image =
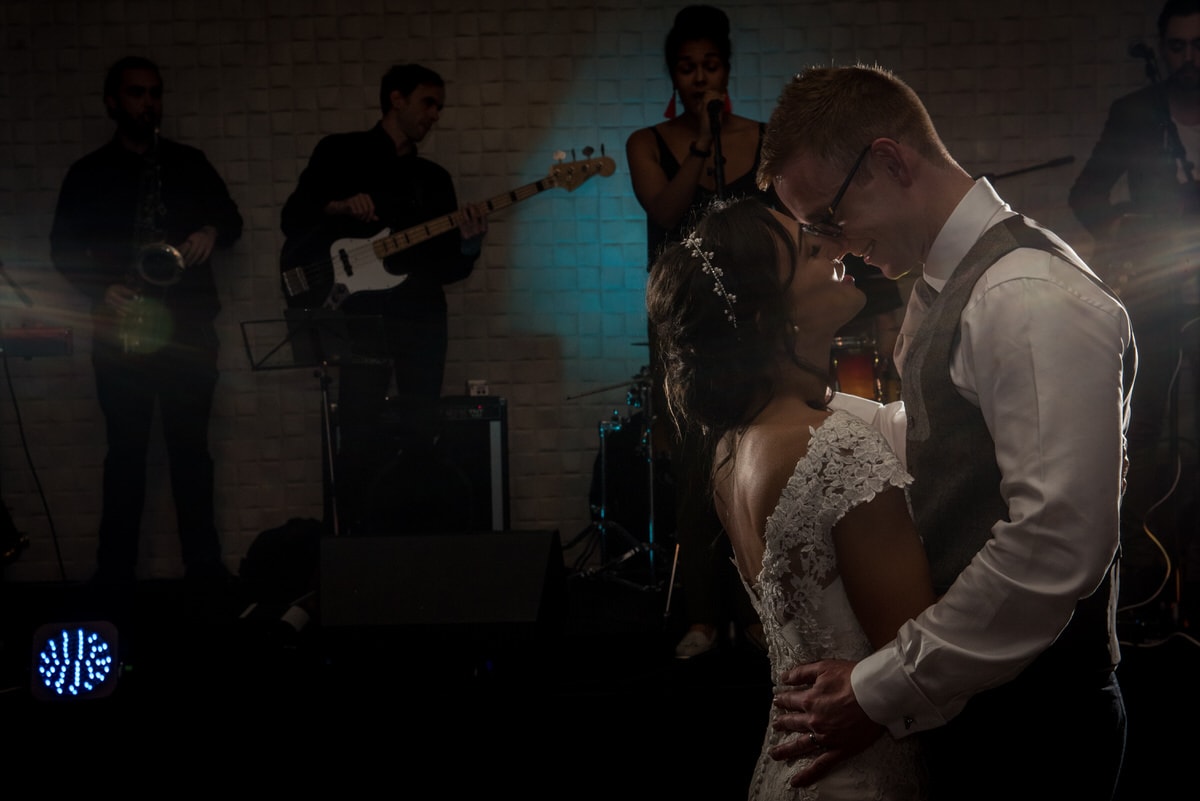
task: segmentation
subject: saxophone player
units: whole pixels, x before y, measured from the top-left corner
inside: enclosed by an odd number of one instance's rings
[[[139,535],[145,493],[147,448],[156,405],[161,416],[186,575],[193,579],[225,576],[213,511],[213,466],[208,447],[208,424],[217,377],[218,341],[214,321],[220,308],[210,260],[215,250],[231,245],[242,233],[242,218],[221,177],[200,150],[160,137],[163,83],[158,67],[146,58],[130,56],[113,63],[104,81],[103,102],[117,129],[109,143],[72,164],[63,181],[51,233],[51,257],[56,269],[92,302],[94,333],[92,358],[98,398],[106,423],[106,447],[96,580],[122,582],[135,578]]]

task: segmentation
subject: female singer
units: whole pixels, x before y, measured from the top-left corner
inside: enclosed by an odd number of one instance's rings
[[[674,89],[663,122],[636,131],[627,140],[627,157],[634,193],[647,215],[648,264],[652,264],[665,245],[679,241],[713,199],[765,195],[754,185],[764,124],[732,113],[728,89],[731,53],[730,24],[725,12],[710,6],[693,5],[679,11],[665,42],[665,59]],[[676,484],[675,516],[684,609],[689,626],[674,653],[684,660],[715,648],[719,626],[728,622],[748,624],[747,636],[761,647],[761,634],[729,563],[727,547],[707,493],[707,467],[693,446],[696,437],[671,431],[658,439],[671,439],[669,451]],[[661,424],[664,408],[654,336],[651,331],[651,370],[655,378],[653,403]]]

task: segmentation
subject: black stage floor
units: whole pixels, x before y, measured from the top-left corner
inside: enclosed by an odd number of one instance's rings
[[[745,640],[726,641],[712,653],[685,662],[672,658],[681,623],[667,615],[665,590],[612,576],[563,576],[561,595],[547,586],[538,620],[463,624],[324,626],[315,620],[296,632],[262,607],[244,616],[251,599],[242,580],[213,584],[145,580],[120,593],[85,585],[0,584],[3,614],[0,713],[5,732],[4,761],[18,766],[49,755],[70,756],[73,763],[100,754],[128,782],[171,766],[175,776],[235,778],[245,786],[318,781],[353,795],[386,786],[393,797],[640,798],[741,799],[759,746],[771,693],[766,657]],[[1120,674],[1130,714],[1130,744],[1121,799],[1193,797],[1200,744],[1196,729],[1200,648],[1177,636],[1158,648],[1127,647]],[[29,692],[32,630],[44,622],[106,618],[118,624],[122,669],[113,696],[88,702],[60,703],[35,700]]]

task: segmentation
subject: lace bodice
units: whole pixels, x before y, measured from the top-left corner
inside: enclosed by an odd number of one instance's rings
[[[812,432],[807,452],[799,461],[766,525],[763,564],[754,584],[746,586],[765,629],[773,677],[800,663],[829,658],[859,660],[873,650],[851,608],[838,573],[832,529],[851,508],[869,501],[886,488],[907,486],[911,479],[881,436],[848,412],[836,411]],[[768,726],[762,754],[750,789],[750,799],[790,798],[831,800],[902,799],[909,801],[922,797],[917,777],[915,744],[911,739],[897,742],[885,734],[869,749],[841,766],[814,788],[788,788],[787,781],[803,764],[774,762],[766,751],[784,737]]]

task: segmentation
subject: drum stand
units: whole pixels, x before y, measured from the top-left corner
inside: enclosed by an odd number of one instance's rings
[[[646,410],[640,452],[645,455],[647,496],[648,501],[647,542],[643,543],[631,534],[624,526],[608,517],[607,444],[609,435],[619,431],[632,421],[621,419],[615,410],[611,419],[600,422],[598,428],[599,437],[600,481],[599,503],[592,506],[593,521],[564,546],[566,550],[583,542],[587,543],[574,565],[575,574],[585,577],[601,576],[633,585],[641,589],[654,589],[657,584],[656,575],[654,525],[655,515],[654,492],[654,462],[651,438],[653,419],[648,367],[642,369],[628,393],[627,404],[633,406],[645,406]],[[643,585],[615,575],[615,570],[641,554],[647,555],[649,583]],[[627,549],[612,557],[610,535],[619,540],[620,546]],[[596,566],[584,567],[598,549],[601,563]],[[594,392],[605,391],[616,387],[606,387]]]

